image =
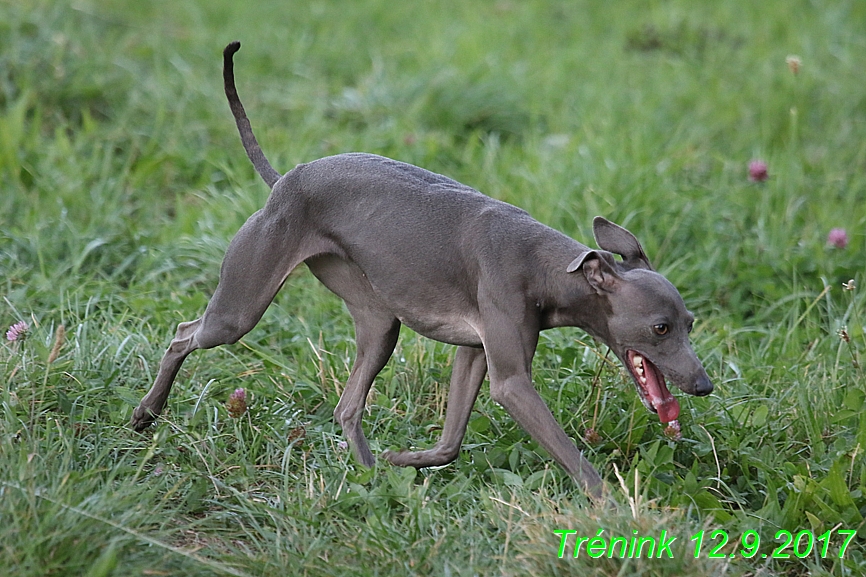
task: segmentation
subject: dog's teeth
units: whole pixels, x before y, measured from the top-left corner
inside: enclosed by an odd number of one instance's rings
[[[633,363],[637,374],[641,383],[644,384],[646,383],[646,378],[644,372],[643,362],[643,358],[639,355],[635,355],[633,358]]]

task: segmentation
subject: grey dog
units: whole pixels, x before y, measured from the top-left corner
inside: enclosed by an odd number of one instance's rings
[[[302,262],[330,290],[343,299],[355,323],[357,356],[334,414],[358,461],[369,468],[375,461],[360,423],[370,385],[393,353],[402,323],[425,337],[456,345],[442,437],[431,450],[385,452],[384,458],[398,466],[430,467],[447,464],[456,458],[482,381],[489,374],[490,394],[594,499],[602,495],[602,479],[559,425],[532,385],[531,366],[540,330],[564,326],[578,326],[608,346],[628,369],[644,404],[666,423],[676,421],[680,407],[665,385],[665,377],[689,395],[708,395],[714,387],[689,342],[693,319],[676,288],[653,269],[638,241],[629,231],[598,216],[592,222],[599,250],[593,250],[532,219],[525,211],[486,196],[451,179],[408,164],[369,154],[340,154],[299,165],[282,177],[270,164],[259,147],[235,88],[232,57],[241,45],[233,41],[224,51],[225,91],[245,149],[257,171],[272,190],[264,208],[253,214],[232,239],[222,264],[218,285],[201,319],[181,323],[160,364],[154,385],[134,411],[131,426],[141,431],[161,413],[183,360],[193,351],[234,343],[254,328],[292,270]]]

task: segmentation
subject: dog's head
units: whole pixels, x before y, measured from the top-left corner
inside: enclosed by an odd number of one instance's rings
[[[712,393],[713,386],[704,368],[691,347],[689,337],[695,317],[687,310],[679,292],[666,278],[654,271],[639,242],[629,231],[601,217],[596,217],[593,222],[596,241],[602,251],[586,251],[569,265],[568,272],[582,272],[593,291],[604,299],[606,314],[595,316],[595,325],[587,330],[610,347],[628,370],[646,407],[659,415],[660,420],[666,423],[678,419],[680,406],[665,384],[666,379],[688,394],[702,396]],[[622,255],[623,261],[617,261],[611,253]]]

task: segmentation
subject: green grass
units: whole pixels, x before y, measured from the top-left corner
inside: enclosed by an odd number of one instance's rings
[[[0,344],[0,566],[16,575],[855,575],[866,573],[866,377],[866,83],[866,3],[850,1],[480,2],[165,2],[0,0],[0,326],[29,322],[27,340]],[[354,355],[352,323],[342,304],[304,271],[293,276],[257,328],[237,345],[196,353],[185,363],[160,424],[141,436],[126,427],[134,406],[148,388],[177,322],[198,317],[215,286],[222,254],[235,231],[268,195],[243,153],[220,87],[221,48],[236,38],[245,46],[235,59],[239,88],[262,146],[278,171],[324,155],[355,150],[384,154],[443,173],[526,209],[542,221],[588,243],[592,216],[602,214],[635,231],[656,266],[676,284],[699,319],[692,338],[717,388],[710,398],[680,396],[684,440],[673,443],[640,403],[627,376],[602,347],[574,328],[548,331],[540,339],[533,378],[555,415],[603,475],[619,506],[594,511],[575,485],[483,390],[457,462],[438,470],[364,469],[353,462],[331,417]],[[364,423],[374,451],[434,444],[442,426],[452,348],[404,331],[393,358],[374,385]],[[574,537],[561,560],[559,529],[590,537],[672,534],[674,559],[570,558]],[[828,553],[772,559],[777,531],[824,533],[834,529]],[[238,386],[249,392],[249,412],[230,418],[224,403]],[[768,162],[770,180],[750,183],[746,167],[753,157]],[[752,560],[738,555],[748,530],[758,532],[762,544]],[[728,533],[724,559],[708,558],[715,530]],[[851,241],[845,249],[827,247],[827,232],[844,227]],[[839,560],[840,529],[860,532]],[[690,538],[703,529],[706,537],[699,559]],[[789,53],[803,60],[797,76],[785,64]],[[60,324],[67,336],[48,363]],[[592,446],[582,440],[590,427],[601,436]]]

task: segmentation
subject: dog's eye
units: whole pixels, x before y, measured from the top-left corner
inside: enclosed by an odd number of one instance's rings
[[[662,336],[666,335],[669,331],[669,327],[667,324],[661,323],[662,324],[657,324],[652,327],[657,335]]]

